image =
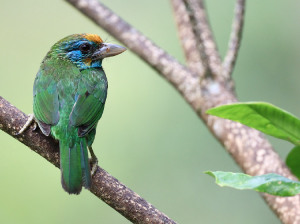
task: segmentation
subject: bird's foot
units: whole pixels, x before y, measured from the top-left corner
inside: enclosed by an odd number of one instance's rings
[[[93,177],[93,176],[97,170],[98,164],[98,160],[96,156],[93,151],[92,146],[88,146],[88,148],[90,152],[92,158],[89,159],[89,161],[92,166],[91,176]]]
[[[95,173],[97,169],[98,165],[98,161],[97,157],[93,157],[89,159],[90,161],[91,166],[92,164],[91,177],[92,175],[92,178]]]
[[[92,177],[93,177],[97,170],[98,166],[98,160],[93,150],[92,146],[88,146],[88,148],[92,157],[91,159],[90,157],[90,161],[89,161],[92,166],[92,171],[91,173]]]
[[[14,135],[18,135],[21,134],[32,124],[30,123],[34,122],[34,124],[33,130],[35,130],[37,126],[37,122],[36,124],[34,114],[30,114],[28,115],[29,117],[27,121],[23,126],[19,132]]]

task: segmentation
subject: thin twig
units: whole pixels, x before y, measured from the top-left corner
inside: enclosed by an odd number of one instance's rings
[[[173,221],[149,203],[116,179],[103,169],[98,166],[97,170],[92,179],[92,187],[90,191],[96,196],[118,212],[129,220],[134,223],[167,223],[173,224],[177,223]],[[57,142],[55,142],[53,138],[47,137],[38,129],[34,131],[32,126],[19,136],[13,135],[19,131],[19,129],[27,122],[27,115],[23,113],[0,96],[0,129],[4,131],[19,141],[27,146],[32,150],[40,155],[59,169],[59,147]]]
[[[244,21],[245,5],[245,0],[237,0],[235,8],[235,17],[233,21],[231,34],[228,46],[228,50],[224,59],[223,66],[223,70],[222,74],[226,80],[230,79],[230,77],[233,71],[237,57],[239,49],[242,36],[243,25]]]
[[[190,20],[195,34],[198,49],[202,58],[204,65],[208,64],[207,65],[207,70],[208,74],[210,74],[214,77],[220,76],[221,72],[221,59],[215,42],[213,36],[207,17],[205,8],[202,0],[184,0],[186,8],[189,13]]]
[[[174,15],[178,30],[182,46],[186,59],[187,65],[192,72],[202,78],[204,77],[205,67],[203,63],[198,50],[197,47],[195,35],[193,31],[193,29],[191,25],[189,15],[186,9],[185,5],[182,0],[171,0],[172,8],[173,6]]]

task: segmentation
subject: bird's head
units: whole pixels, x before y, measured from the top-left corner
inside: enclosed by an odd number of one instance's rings
[[[88,34],[82,33],[84,34],[75,34],[68,36],[54,44],[48,53],[46,58],[55,58],[59,59],[68,60],[74,64],[80,69],[85,69],[93,67],[102,67],[102,60],[105,58],[117,55],[125,51],[127,49],[116,44],[104,43],[103,41],[98,35],[94,34]]]

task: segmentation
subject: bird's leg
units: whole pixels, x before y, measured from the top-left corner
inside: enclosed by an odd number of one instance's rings
[[[34,122],[34,126],[33,130],[35,130],[37,126],[37,123],[36,125],[34,114],[30,114],[28,115],[29,117],[27,121],[23,126],[21,129],[16,135],[22,134],[31,124],[33,122]]]
[[[88,146],[88,148],[92,158],[90,158],[90,161],[92,165],[92,169],[91,174],[93,176],[97,169],[98,164],[98,160],[96,156],[93,151],[92,147],[90,146]]]

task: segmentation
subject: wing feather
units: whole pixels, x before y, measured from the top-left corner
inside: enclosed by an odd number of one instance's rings
[[[105,103],[107,94],[107,87],[108,89],[107,80],[105,74],[102,68],[97,69],[93,68],[82,71],[82,79],[79,84],[76,96],[76,102],[70,115],[70,123],[74,126],[78,127],[78,134],[80,137],[84,136],[96,125],[98,121],[101,117],[103,113]]]
[[[37,75],[34,83],[33,94],[34,94],[33,107],[34,114],[38,122],[39,126],[45,135],[50,135],[50,126],[57,124],[59,120],[59,104],[58,97],[57,84],[50,74],[49,74],[42,69],[40,69]]]

